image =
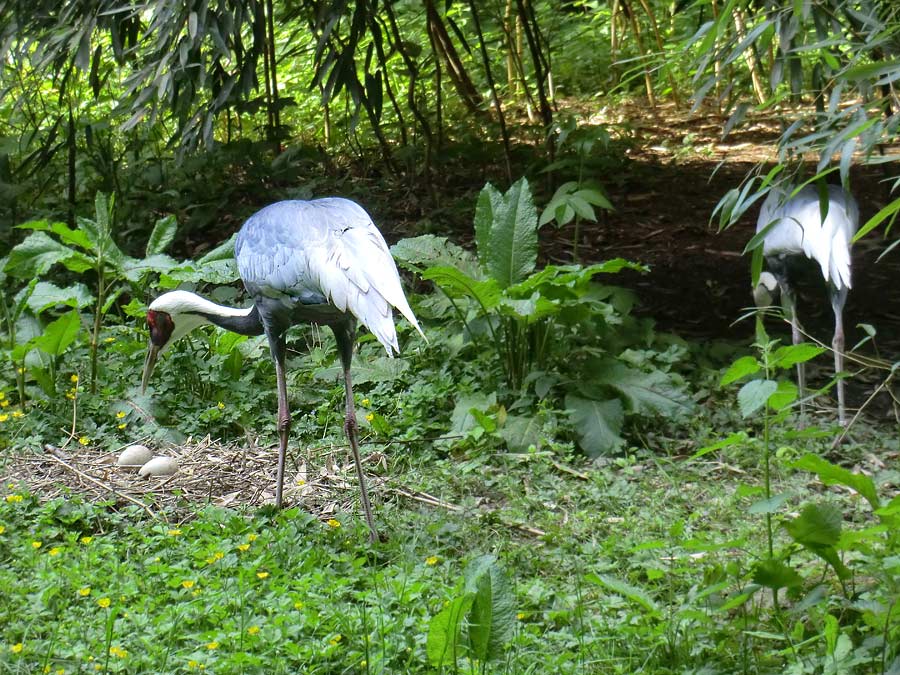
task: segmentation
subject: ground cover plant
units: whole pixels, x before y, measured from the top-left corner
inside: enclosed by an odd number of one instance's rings
[[[135,2],[39,0],[0,4],[0,570],[0,673],[900,673],[897,402],[893,382],[900,353],[895,256],[898,8],[891,2],[740,0],[690,3],[515,0],[492,2]],[[284,511],[272,508],[277,436],[275,378],[266,340],[204,327],[163,355],[148,393],[140,392],[148,302],[166,290],[185,288],[232,306],[247,305],[233,259],[233,235],[247,216],[272,201],[347,196],[364,205],[385,234],[428,342],[400,320],[400,357],[388,359],[372,336],[361,331],[352,370],[364,458],[382,541],[369,545],[343,430],[341,371],[331,333],[308,325],[289,332],[287,372],[293,419]],[[840,181],[856,195],[861,211],[847,311],[848,373],[835,374],[819,337],[833,330],[819,275],[805,297],[806,342],[793,347],[779,308],[746,309],[763,261],[752,223],[764,191],[783,180],[798,182]],[[115,463],[120,449],[137,441],[181,462],[175,475],[147,480]],[[845,380],[851,424],[838,429],[830,402],[837,377]],[[799,392],[792,373],[799,362],[808,366],[810,392]]]

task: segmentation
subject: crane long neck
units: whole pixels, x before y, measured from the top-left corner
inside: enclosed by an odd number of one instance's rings
[[[243,335],[254,336],[264,334],[264,328],[258,308],[254,305],[248,313],[241,314],[223,313],[218,313],[199,311],[195,313],[212,323],[224,329]]]

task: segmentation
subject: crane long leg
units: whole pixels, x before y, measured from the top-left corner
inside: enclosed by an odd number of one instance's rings
[[[849,290],[845,287],[841,289],[832,289],[831,296],[831,302],[835,317],[835,329],[832,344],[835,362],[835,375],[838,376],[843,371],[844,359],[844,333],[842,316],[843,308]],[[844,381],[841,377],[837,382],[838,412],[838,418],[840,426],[846,426]]]
[[[275,336],[267,334],[275,366],[278,395],[278,412],[279,452],[276,481],[276,508],[281,509],[283,505],[283,485],[288,441],[291,427],[291,418],[288,404],[285,368],[285,345],[283,336]]]
[[[799,323],[796,310],[796,299],[792,289],[785,279],[779,278],[779,282],[781,290],[783,309],[789,316],[791,325],[792,340],[792,344],[797,345],[802,341]],[[805,423],[805,411],[806,407],[805,400],[806,387],[805,368],[805,363],[801,362],[797,364],[797,378],[798,392],[800,400],[800,412],[801,424]]]
[[[355,335],[355,328],[352,324],[347,327],[333,327],[340,355],[344,376],[346,409],[344,429],[349,441],[353,455],[360,489],[361,502],[367,524],[370,531],[370,542],[378,542],[378,534],[376,529],[365,476],[363,471],[357,436],[357,420],[355,410],[350,369]]]

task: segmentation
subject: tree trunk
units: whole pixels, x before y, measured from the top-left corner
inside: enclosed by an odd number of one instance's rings
[[[482,111],[483,100],[465,69],[453,43],[434,4],[434,0],[424,0],[428,25],[433,34],[438,55],[442,58],[447,68],[447,72],[462,101],[469,111],[479,115]]]
[[[504,149],[505,163],[508,181],[512,184],[511,155],[509,137],[505,119],[490,66],[490,62],[481,27],[477,11],[475,0],[469,0],[469,5],[477,35],[486,75],[491,92],[494,107],[496,111],[503,141]]]

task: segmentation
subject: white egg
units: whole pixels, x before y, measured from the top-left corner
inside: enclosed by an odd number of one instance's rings
[[[143,465],[139,471],[139,476],[144,477],[168,476],[177,472],[179,467],[178,462],[174,458],[162,456],[155,456]]]
[[[119,456],[116,463],[119,467],[136,470],[150,460],[153,456],[152,451],[143,445],[136,444],[129,446],[122,451]]]

